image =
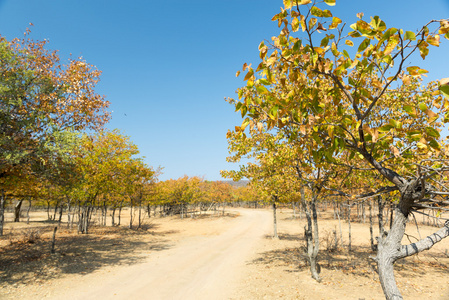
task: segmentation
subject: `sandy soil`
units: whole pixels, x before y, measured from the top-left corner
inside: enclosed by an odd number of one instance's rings
[[[233,209],[224,217],[216,215],[182,219],[175,217],[147,219],[144,230],[132,230],[122,227],[95,227],[90,235],[81,235],[62,229],[57,232],[56,254],[49,254],[50,239],[53,225],[38,218],[28,226],[23,223],[7,223],[4,237],[0,238],[0,299],[384,299],[373,261],[368,257],[376,255],[369,250],[369,233],[367,224],[352,222],[352,251],[348,252],[346,248],[348,241],[348,224],[342,221],[343,245],[333,250],[333,229],[338,231],[339,223],[328,214],[321,214],[320,219],[321,250],[320,257],[322,282],[318,283],[311,278],[302,254],[304,220],[293,218],[291,209],[279,210],[278,239],[272,239],[272,213],[268,210]],[[398,283],[406,299],[449,299],[449,259],[446,251],[449,247],[449,241],[444,240],[429,251],[396,263],[396,274]],[[435,231],[435,227],[421,226],[419,233],[423,236]],[[409,225],[409,239],[419,236],[414,225]],[[38,230],[41,236],[30,243],[25,239]]]

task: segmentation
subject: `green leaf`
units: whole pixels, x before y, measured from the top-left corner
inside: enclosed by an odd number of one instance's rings
[[[421,101],[418,105],[421,111],[422,110],[423,112],[427,111],[428,108],[426,104],[422,102]]]
[[[330,6],[335,6],[336,4],[336,0],[324,0],[325,3]]]
[[[416,36],[414,32],[410,31],[406,31],[404,39],[406,40],[410,40],[412,41],[416,40]]]
[[[440,150],[441,149],[440,145],[436,140],[432,139],[429,142],[428,140],[428,144],[433,148],[437,150]]]
[[[315,6],[313,6],[310,10],[311,14],[318,17],[322,17],[323,15],[323,11],[317,7]]]
[[[322,47],[326,47],[328,45],[329,41],[329,36],[326,36],[326,37],[322,39],[320,46]]]
[[[428,135],[435,138],[439,138],[440,137],[440,133],[435,128],[431,127],[426,127],[425,130]]]
[[[445,97],[449,99],[449,85],[447,84],[445,85],[440,85],[439,89],[444,96]]]
[[[416,111],[414,107],[410,105],[404,105],[403,108],[408,114],[412,116],[416,116]]]
[[[376,17],[373,17],[371,22],[370,23],[371,27],[378,31],[384,31],[386,29],[386,25],[384,21],[382,21],[378,16],[374,16]]]
[[[390,124],[385,124],[387,125],[384,125],[379,128],[379,132],[387,132],[391,130],[391,129],[395,127]]]
[[[390,119],[389,122],[393,127],[397,129],[401,129],[402,127],[402,123],[399,121],[393,120],[395,119]]]
[[[256,89],[259,94],[264,94],[268,93],[268,91],[266,87],[259,85],[255,87],[257,88]]]
[[[240,89],[238,91],[238,98],[241,99],[243,95],[243,91],[244,90]]]
[[[241,109],[241,114],[242,118],[246,115],[247,111],[247,106],[245,105],[246,106],[242,106]]]
[[[357,51],[360,52],[364,51],[370,44],[370,39],[368,38],[366,38],[359,46]]]
[[[269,115],[273,117],[273,118],[277,118],[278,114],[279,107],[276,105],[274,106],[273,106],[269,113]]]
[[[265,85],[270,85],[271,84],[267,79],[261,78],[263,79],[259,79],[259,83]]]
[[[241,110],[240,109],[242,105],[242,103],[240,102],[238,102],[235,107],[235,111]]]

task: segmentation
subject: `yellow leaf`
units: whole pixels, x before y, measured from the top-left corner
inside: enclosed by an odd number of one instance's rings
[[[372,131],[372,140],[374,143],[377,142],[379,134],[377,128],[373,130]]]
[[[390,144],[390,148],[389,146],[391,152],[392,152],[395,157],[398,157],[400,153],[400,152],[395,146],[391,145]]]
[[[409,85],[411,82],[411,77],[407,75],[405,75],[402,77],[402,81],[404,85]]]
[[[430,123],[431,122],[435,121],[438,117],[438,114],[437,114],[429,109],[428,108],[425,112],[429,118]]]
[[[321,48],[319,47],[314,47],[315,52],[319,53],[317,54],[321,54],[325,51]]]
[[[427,145],[421,142],[417,142],[417,147],[422,150],[426,150],[427,149]]]
[[[427,38],[427,42],[431,45],[438,47],[440,42],[440,36],[438,35],[434,35],[436,36],[430,36]]]

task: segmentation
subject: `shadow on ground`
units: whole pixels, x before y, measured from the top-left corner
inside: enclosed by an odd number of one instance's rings
[[[143,230],[133,230],[122,227],[93,227],[89,235],[83,235],[62,229],[56,234],[56,253],[50,254],[51,238],[54,226],[40,227],[34,231],[28,228],[17,240],[7,236],[2,238],[10,239],[8,244],[0,249],[0,285],[8,285],[25,284],[29,281],[43,281],[59,277],[64,274],[88,274],[105,266],[124,265],[129,265],[143,262],[147,253],[169,249],[172,245],[164,237],[178,232],[174,231],[161,232],[155,230],[157,226],[153,225]],[[34,232],[35,236],[29,236]]]
[[[320,250],[318,257],[318,261],[322,269],[338,270],[346,274],[351,274],[370,278],[377,277],[377,267],[376,262],[372,259],[377,255],[370,248],[364,247],[353,247],[352,251],[347,251],[347,249],[329,250]],[[286,272],[297,272],[309,269],[309,265],[305,253],[305,247],[288,247],[259,253],[258,257],[248,264],[261,264],[266,266],[266,268],[277,267],[283,267]],[[444,253],[438,256],[422,253],[416,256],[397,261],[395,265],[395,272],[401,276],[420,276],[425,275],[430,266],[434,271],[449,275],[449,260]],[[300,240],[297,235],[279,234],[279,240]],[[270,235],[265,238],[272,238]]]

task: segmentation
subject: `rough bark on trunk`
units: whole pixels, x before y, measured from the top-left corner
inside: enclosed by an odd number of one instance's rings
[[[53,218],[51,219],[56,220],[56,217],[59,205],[59,201],[57,201],[55,205],[53,216]]]
[[[51,201],[47,200],[47,216],[48,220],[52,220],[51,214],[50,213],[50,202]]]
[[[348,251],[352,251],[352,240],[351,233],[352,235],[351,228],[351,206],[348,201],[347,215],[348,221],[348,240],[349,238],[348,245]]]
[[[83,234],[87,234],[89,233],[89,229],[90,221],[93,209],[92,204],[93,203],[85,203],[81,209],[80,210],[78,224],[78,232],[82,233]]]
[[[53,254],[55,253],[55,246],[56,232],[58,227],[54,227],[53,237],[52,237],[51,252],[50,250],[51,254]]]
[[[123,200],[122,200],[119,205],[118,219],[118,223],[115,225],[120,226],[121,224],[121,212],[122,208]]]
[[[3,236],[4,218],[4,212],[6,199],[5,192],[2,188],[1,192],[0,205],[0,236]]]
[[[395,281],[394,272],[394,263],[399,259],[407,257],[431,248],[432,246],[448,236],[449,236],[449,221],[445,223],[445,226],[433,234],[412,244],[402,246],[401,241],[404,235],[407,219],[407,217],[398,207],[395,211],[392,227],[388,234],[386,233],[378,239],[378,251],[376,259],[378,265],[379,277],[386,299],[391,300],[403,299]]]
[[[338,220],[339,227],[340,243],[343,250],[344,244],[343,239],[342,228],[340,215],[339,208],[338,208],[336,212]]]
[[[140,229],[142,224],[142,200],[140,197],[139,202],[139,206],[138,221],[138,227],[136,228]]]
[[[63,204],[61,203],[59,207],[59,216],[58,223],[60,227],[60,225],[62,220],[63,210]]]
[[[276,202],[274,201],[272,205],[273,209],[273,238],[274,238],[278,239],[277,226],[276,208]],[[276,196],[275,199],[276,201]]]
[[[379,235],[382,236],[383,236],[385,229],[384,231],[383,215],[383,211],[385,204],[386,203],[382,201],[382,197],[380,194],[377,199],[378,201],[378,217],[379,231]]]
[[[370,242],[372,251],[376,251],[376,245],[374,244],[373,227],[373,223],[372,208],[372,204],[371,200],[368,201],[369,211],[369,215],[370,233]]]
[[[71,201],[69,197],[67,197],[67,228],[70,228],[71,230],[73,222],[73,218],[71,212]]]
[[[307,224],[304,228],[305,230],[306,245],[306,249],[307,261],[309,262],[310,266],[311,275],[316,281],[321,282],[321,279],[319,275],[320,271],[320,266],[317,261],[317,257],[319,249],[318,223],[317,218],[316,203],[316,199],[314,195],[311,201],[304,204],[306,214]]]
[[[113,207],[112,209],[111,222],[111,226],[115,226],[115,215],[116,207]]]
[[[131,197],[130,202],[130,218],[129,229],[132,229],[133,227],[133,200]]]
[[[32,203],[31,201],[31,197],[29,197],[28,199],[29,205],[28,203],[27,214],[27,224],[29,224],[30,218],[30,212]]]
[[[19,199],[21,200],[18,200],[14,208],[14,222],[20,222],[20,216],[21,208],[23,201],[23,199]]]

